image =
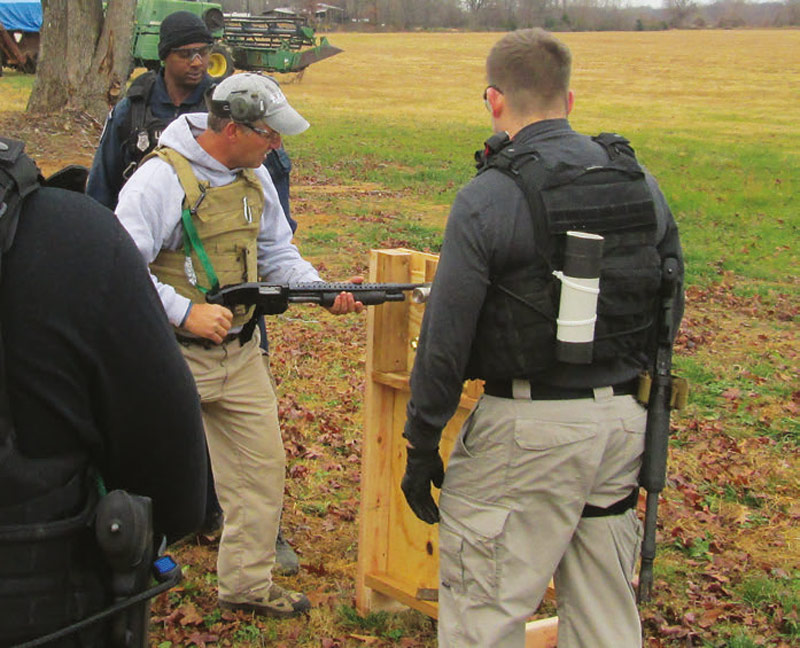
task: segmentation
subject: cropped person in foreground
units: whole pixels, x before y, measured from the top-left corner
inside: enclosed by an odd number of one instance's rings
[[[110,570],[95,537],[94,514],[104,490],[120,489],[152,499],[154,537],[175,540],[198,529],[202,521],[206,474],[206,454],[199,401],[194,384],[155,290],[133,242],[110,210],[78,192],[47,186],[34,188],[15,206],[6,179],[3,157],[12,153],[15,169],[26,162],[20,143],[0,137],[0,249],[3,255],[0,295],[0,646],[12,645],[54,632],[92,615],[113,602]],[[97,625],[47,646],[110,646],[102,625]]]

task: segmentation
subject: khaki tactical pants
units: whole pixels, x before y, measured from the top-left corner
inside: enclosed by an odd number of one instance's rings
[[[632,579],[640,548],[640,524],[633,510],[619,516],[581,518],[584,503],[606,507],[626,497],[636,485],[643,450],[646,412],[631,396],[614,396],[609,388],[597,388],[594,399],[551,401],[517,400],[483,396],[462,429],[449,461],[441,496],[439,623],[439,646],[450,648],[524,648],[524,622],[539,606],[551,577],[555,582],[559,617],[558,648],[640,648],[641,630]]]
[[[224,526],[218,554],[218,597],[229,602],[246,602],[268,596],[275,559],[275,545],[282,506],[285,469],[285,456],[279,428],[275,390],[259,348],[259,334],[257,329],[254,337],[242,347],[237,340],[208,349],[194,345],[181,348],[195,378],[200,396],[204,423],[218,496],[224,513]]]

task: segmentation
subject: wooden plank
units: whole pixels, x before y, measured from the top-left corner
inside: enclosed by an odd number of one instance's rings
[[[377,477],[389,471],[390,459],[388,449],[392,443],[390,425],[396,391],[374,382],[367,385],[366,430],[369,430],[369,441],[363,444],[359,537],[359,547],[368,548],[368,551],[360,551],[357,567],[356,600],[358,609],[363,613],[370,609],[385,608],[385,601],[372,597],[365,585],[365,577],[368,573],[386,571],[388,562],[388,546],[383,536],[389,522],[389,501],[391,497],[390,484]]]
[[[525,648],[557,648],[557,635],[558,617],[551,617],[543,619],[526,623]]]
[[[372,335],[368,339],[368,344],[373,347],[372,368],[383,371],[410,371],[408,352],[410,341],[408,337],[408,325],[409,301],[402,302],[388,302],[377,308],[367,310],[374,311]],[[371,253],[370,275],[372,281],[405,283],[409,282],[411,257],[410,251],[398,250],[385,250],[378,254],[376,250]]]
[[[391,453],[392,465],[388,474],[394,491],[390,498],[390,516],[387,534],[388,554],[384,575],[392,578],[396,586],[404,592],[405,596],[414,598],[420,589],[434,590],[438,588],[438,526],[425,524],[416,517],[408,506],[399,486],[405,467],[405,440],[401,436],[405,418],[405,408],[408,398],[408,393],[397,393],[395,401],[395,433],[396,445]],[[443,431],[440,451],[446,464],[454,442],[464,421],[469,413],[468,409],[460,408]],[[432,493],[434,500],[438,500],[439,491],[434,489]]]
[[[432,283],[438,262],[438,256],[430,254],[411,251],[411,283]],[[413,366],[414,359],[424,311],[424,304],[412,304],[409,307],[408,334],[409,344],[407,348],[408,357],[407,364],[410,371]]]
[[[405,467],[405,441],[402,436],[409,393],[409,372],[413,364],[414,352],[408,341],[418,333],[424,307],[403,302],[368,310],[367,375],[364,442],[362,453],[362,492],[359,537],[359,553],[356,592],[357,607],[362,614],[372,609],[384,609],[391,599],[416,602],[413,606],[435,616],[436,602],[419,601],[416,595],[421,590],[435,591],[438,586],[438,528],[419,521],[407,505],[399,486]],[[436,256],[407,250],[385,250],[371,252],[370,281],[420,282],[432,280],[438,260]],[[462,425],[483,390],[480,382],[466,383],[457,412],[443,431],[440,451],[445,463]],[[434,498],[438,498],[438,490],[434,490]],[[386,306],[399,306],[393,310]]]
[[[388,450],[394,444],[391,435],[396,390],[372,380],[367,380],[365,402],[364,441],[362,449],[362,468],[359,537],[359,553],[357,566],[356,595],[357,608],[363,613],[371,609],[385,608],[389,602],[380,594],[375,594],[365,585],[365,577],[368,573],[386,571],[388,560],[388,546],[384,534],[389,522],[389,500],[392,495],[390,485],[380,475],[386,475],[391,462]],[[376,363],[386,362],[392,367],[396,366],[393,358],[386,355],[376,357],[376,351],[382,348],[374,343],[385,331],[392,316],[397,317],[396,311],[384,312],[384,307],[367,309],[367,355],[366,360],[367,376],[371,375]],[[402,272],[409,255],[378,254],[373,250],[371,257],[369,281],[380,281],[384,272],[391,274]],[[397,279],[403,283],[407,277]]]
[[[410,393],[409,375],[393,372],[386,372],[372,371],[372,381],[391,387],[396,390]],[[475,405],[482,392],[482,381],[467,381],[465,384],[465,390],[460,399],[459,407],[470,411]],[[474,392],[474,396],[468,395]]]
[[[386,574],[375,573],[367,576],[366,583],[370,588],[394,599],[433,618],[437,618],[438,614],[438,607],[436,603],[417,599],[416,596],[408,592],[404,584]]]
[[[400,488],[400,483],[405,470],[406,456],[405,448],[406,442],[402,435],[405,419],[405,412],[409,394],[398,392],[395,399],[394,428],[391,470],[383,477],[389,479],[392,492],[389,503],[389,527],[386,532],[388,544],[389,559],[383,573],[394,578],[398,583],[402,583],[406,592],[413,597],[419,588],[436,588],[438,584],[438,526],[429,525],[418,519],[410,509]]]
[[[359,543],[356,590],[357,607],[363,613],[371,609],[386,609],[391,603],[382,592],[374,592],[366,585],[366,576],[371,573],[386,571],[390,559],[387,532],[390,527],[391,504],[399,491],[393,481],[399,482],[400,477],[392,478],[392,453],[398,442],[395,426],[395,409],[405,407],[405,399],[396,404],[398,389],[368,379],[366,389],[364,440],[362,452],[362,468]],[[368,309],[367,334],[367,376],[373,375],[375,368],[408,376],[408,301],[394,304],[388,303],[378,308]],[[371,251],[369,281],[410,283],[412,252],[408,250]]]
[[[410,392],[409,379],[409,375],[405,373],[389,372],[373,371],[371,375],[371,380],[392,388],[398,391],[406,392]]]

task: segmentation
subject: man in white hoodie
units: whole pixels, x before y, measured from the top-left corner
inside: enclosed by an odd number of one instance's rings
[[[310,124],[289,105],[278,85],[268,78],[251,73],[234,75],[219,84],[208,99],[209,114],[190,114],[179,117],[164,130],[157,148],[124,186],[115,212],[143,255],[198,387],[211,460],[225,520],[218,556],[218,594],[220,607],[279,617],[297,616],[311,608],[306,595],[286,590],[271,581],[284,486],[285,458],[278,422],[277,402],[270,377],[260,355],[258,333],[242,345],[237,336],[253,312],[241,306],[232,310],[205,302],[205,293],[211,286],[260,280],[278,283],[321,280],[314,268],[299,255],[268,172],[261,165],[267,153],[281,145],[281,136],[299,134]],[[364,306],[349,293],[341,293],[329,310],[335,314],[361,311]]]

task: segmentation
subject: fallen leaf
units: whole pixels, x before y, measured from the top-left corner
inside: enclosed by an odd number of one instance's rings
[[[351,634],[347,636],[354,639],[355,639],[369,645],[369,644],[373,644],[378,642],[380,638],[373,636],[362,635],[356,634]]]

